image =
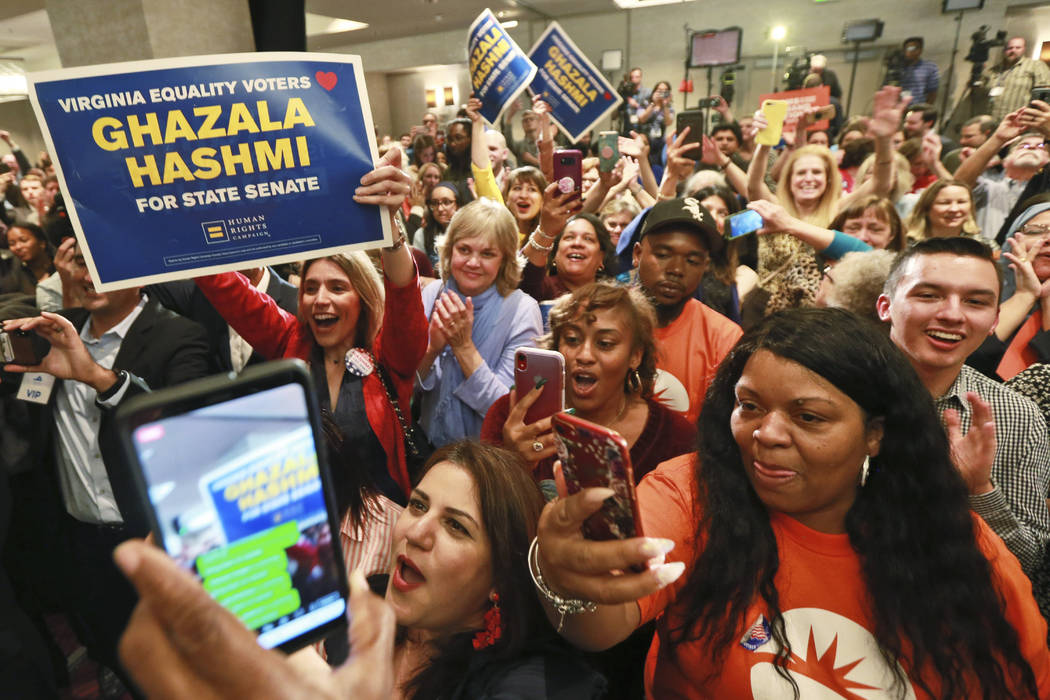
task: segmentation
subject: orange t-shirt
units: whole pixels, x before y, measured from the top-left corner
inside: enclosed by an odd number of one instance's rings
[[[742,330],[736,323],[695,299],[690,299],[677,319],[666,327],[654,329],[653,335],[658,349],[657,367],[658,372],[653,396],[671,409],[682,413],[691,423],[696,424],[707,388],[722,360],[742,335]]]
[[[793,657],[787,668],[797,683],[802,697],[891,697],[893,676],[878,651],[870,617],[865,610],[866,591],[859,561],[846,535],[831,535],[814,531],[782,513],[770,515],[781,563],[774,579]],[[655,638],[646,663],[646,690],[648,698],[728,698],[766,700],[793,697],[790,685],[778,675],[773,664],[773,642],[763,622],[764,601],[749,608],[743,633],[706,684],[703,680],[712,673],[711,660],[697,641],[673,647],[666,643],[669,632],[680,624],[673,603],[686,581],[696,557],[695,455],[687,455],[665,462],[642,481],[637,490],[645,535],[673,539],[677,544],[666,559],[687,561],[687,571],[674,584],[639,601],[642,623],[660,616]],[[1020,648],[1035,674],[1041,697],[1050,697],[1050,652],[1047,648],[1047,627],[1032,596],[1031,585],[1014,556],[977,516],[978,542],[996,574],[1008,620],[1019,635]],[[913,683],[908,698],[927,698]],[[929,681],[936,692],[939,684]]]

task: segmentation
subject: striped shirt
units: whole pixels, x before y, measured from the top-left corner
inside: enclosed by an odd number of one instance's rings
[[[1050,435],[1041,413],[1032,401],[988,378],[968,366],[964,366],[947,393],[935,401],[939,413],[950,407],[959,411],[962,434],[969,432],[973,412],[965,398],[966,392],[974,392],[991,405],[996,425],[997,448],[991,472],[994,489],[987,493],[969,496],[970,506],[1001,538],[1029,575],[1040,566],[1050,535],[1050,513],[1046,500],[1050,492]]]

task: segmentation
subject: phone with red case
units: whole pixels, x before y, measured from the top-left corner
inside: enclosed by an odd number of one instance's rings
[[[516,349],[514,367],[516,399],[520,401],[527,393],[542,383],[543,391],[537,400],[527,411],[523,422],[530,424],[548,417],[564,410],[564,359],[560,352],[529,347],[524,347]]]
[[[625,539],[643,536],[635,492],[633,473],[627,442],[620,434],[613,430],[566,413],[557,413],[552,422],[557,441],[558,456],[569,495],[590,487],[608,487],[615,491],[615,495],[607,499],[601,509],[588,518],[583,525],[583,533],[586,538],[594,540]]]
[[[558,149],[553,153],[553,170],[554,180],[558,185],[558,192],[563,194],[574,193],[579,197],[582,191],[582,152],[577,149]]]

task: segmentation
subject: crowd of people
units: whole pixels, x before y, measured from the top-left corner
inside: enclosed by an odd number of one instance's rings
[[[597,138],[566,143],[542,99],[510,110],[524,137],[485,124],[474,97],[444,126],[431,111],[409,133],[377,137],[380,158],[352,195],[359,204],[386,207],[395,239],[390,247],[104,293],[96,292],[46,153],[32,166],[8,133],[1,180],[0,311],[4,332],[33,331],[52,345],[39,366],[5,365],[0,383],[5,478],[0,479],[1,610],[13,623],[0,633],[0,678],[21,697],[51,697],[68,678],[49,620],[60,614],[100,669],[104,694],[223,697],[310,693],[323,697],[485,698],[798,697],[871,691],[891,697],[1050,698],[1050,556],[1050,291],[1050,104],[1029,95],[1050,73],[1015,36],[984,74],[992,111],[967,120],[954,139],[938,131],[936,64],[922,59],[922,38],[907,39],[894,81],[875,92],[867,114],[839,114],[819,130],[814,106],[774,146],[755,141],[768,117],[712,96],[714,121],[703,134],[677,133],[670,82],[644,84],[640,67],[627,73],[618,162],[598,153]],[[288,356],[308,362],[325,423],[345,562],[352,583],[349,660],[345,635],[283,658],[265,650],[188,575],[145,543],[150,524],[115,442],[112,411],[132,395]],[[551,418],[526,418],[548,388],[515,389],[515,354],[523,346],[555,351],[564,358],[564,409],[622,435],[630,452],[643,537],[602,543],[583,538],[580,525],[614,492],[600,488],[566,493]],[[24,372],[46,372],[57,380],[45,404],[15,398]],[[562,147],[582,153],[580,190],[561,187],[553,163]],[[842,87],[823,56],[812,57],[808,85],[827,85],[837,106]],[[756,235],[730,239],[728,218],[749,209],[762,217]]]

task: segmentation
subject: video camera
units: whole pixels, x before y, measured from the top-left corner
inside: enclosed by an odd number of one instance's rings
[[[1007,32],[1003,30],[998,31],[993,39],[988,39],[987,34],[989,27],[981,24],[980,28],[971,35],[972,44],[968,54],[964,59],[975,64],[983,64],[989,59],[989,49],[993,47],[1004,46],[1007,38]]]
[[[902,78],[903,70],[906,64],[906,59],[902,48],[896,48],[887,53],[884,59],[884,63],[886,68],[886,76],[884,84],[890,85],[899,86]]]
[[[814,54],[810,52],[807,52],[795,58],[792,63],[788,66],[784,74],[787,90],[797,90],[802,88],[806,77],[810,71],[810,59]]]
[[[637,94],[638,90],[637,86],[631,81],[629,74],[625,74],[617,88],[617,92],[625,101],[628,99],[633,97]]]

